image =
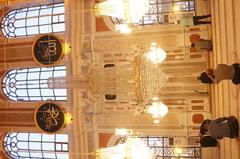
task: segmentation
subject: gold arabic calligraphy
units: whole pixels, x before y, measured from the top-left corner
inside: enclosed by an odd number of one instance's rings
[[[57,53],[56,40],[49,40],[45,41],[38,41],[38,45],[41,49],[40,53],[41,53],[42,56],[40,57],[44,60],[48,60],[50,56],[55,56]]]
[[[43,115],[41,119],[42,120],[44,121],[46,129],[48,130],[52,128],[53,127],[58,125],[58,120],[60,120],[59,115],[60,114],[59,110],[53,107],[50,108],[43,112]]]

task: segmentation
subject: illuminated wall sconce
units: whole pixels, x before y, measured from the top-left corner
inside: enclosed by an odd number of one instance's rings
[[[70,44],[65,42],[64,45],[64,54],[68,54],[70,52],[71,48]]]
[[[66,122],[67,125],[72,123],[73,118],[71,113],[70,112],[66,112],[65,114],[65,118]]]

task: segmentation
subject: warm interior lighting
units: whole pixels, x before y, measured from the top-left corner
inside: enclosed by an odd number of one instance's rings
[[[153,120],[154,124],[159,124],[160,122],[160,120],[159,119],[155,119]]]
[[[64,54],[68,54],[69,53],[71,48],[69,43],[64,43]]]
[[[116,17],[123,19],[124,17],[124,2],[120,0],[116,1],[117,0],[108,0],[98,3],[96,3],[94,7],[95,13],[96,15],[100,15],[100,16],[102,15]]]
[[[174,13],[175,12],[179,12],[180,10],[180,6],[178,5],[174,5],[172,9]]]
[[[128,138],[124,144],[119,144],[116,146],[104,148],[97,151],[99,159],[152,159],[153,157],[153,153],[147,145],[141,139],[137,138]]]
[[[174,151],[177,156],[181,156],[183,152],[183,149],[181,148],[176,147],[175,149],[174,147]]]
[[[109,16],[121,19],[122,20],[121,24],[117,24],[115,29],[121,33],[131,33],[132,29],[130,28],[129,24],[133,24],[138,23],[147,12],[148,12],[149,8],[149,0],[105,0],[105,1],[98,3],[96,3],[94,7],[95,13],[96,15]]]
[[[151,159],[153,158],[153,154],[150,149],[141,139],[137,138],[129,138],[126,143],[127,153],[128,151],[127,156],[127,158],[132,159]]]
[[[115,26],[115,30],[120,32],[121,33],[127,33],[125,34],[130,33],[132,32],[132,29],[127,25],[129,24],[118,24]]]
[[[153,118],[157,120],[158,119],[164,117],[168,112],[168,108],[164,103],[156,101],[153,101],[151,106],[148,107],[147,112],[152,115]]]
[[[120,145],[110,147],[104,148],[97,150],[98,157],[96,158],[101,159],[125,159],[127,155],[126,154],[126,145],[124,144],[118,144]]]
[[[124,136],[133,134],[133,131],[130,129],[120,128],[116,128],[115,131],[115,135],[120,135]]]
[[[147,11],[148,13],[149,5],[149,0],[105,0],[105,1],[95,4],[95,7],[94,7],[96,15],[102,15],[115,17],[120,18],[126,21],[126,23],[135,23],[139,21],[145,14]]]
[[[167,56],[166,52],[162,49],[157,47],[157,45],[155,42],[151,44],[150,51],[145,54],[145,55],[151,62],[155,64],[162,63],[165,59]]]
[[[66,115],[65,116],[66,124],[71,124],[73,119],[72,116],[73,115],[69,112],[68,112],[64,114]]]

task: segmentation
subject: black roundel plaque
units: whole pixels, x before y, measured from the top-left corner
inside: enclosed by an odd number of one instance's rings
[[[49,35],[45,35],[41,36],[34,42],[32,50],[32,54],[34,59],[38,64],[47,66],[52,65],[59,61],[62,58],[63,54],[63,49],[61,41],[55,36],[50,34]]]
[[[35,123],[41,130],[47,133],[53,133],[59,130],[64,126],[65,122],[65,116],[63,111],[62,108],[57,105],[53,103],[45,103],[41,105],[40,105],[36,111],[35,112],[35,118],[34,116]]]

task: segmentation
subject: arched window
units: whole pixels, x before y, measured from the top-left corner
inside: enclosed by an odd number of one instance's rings
[[[55,134],[51,135],[38,133],[17,133],[13,132],[15,133],[8,133],[4,136],[3,141],[3,146],[6,153],[10,158],[15,159],[68,159],[68,135],[66,134]]]
[[[56,66],[54,67],[43,68],[38,67],[34,68],[24,68],[11,70],[7,72],[3,78],[2,83],[2,89],[5,96],[14,101],[32,101],[53,100],[66,100],[66,88],[58,88],[50,87],[49,83],[49,79],[52,79],[58,77],[65,77],[66,75],[66,66]]]
[[[12,10],[4,15],[1,24],[1,29],[4,36],[8,38],[22,37],[26,36],[30,36],[38,34],[51,33],[64,32],[65,30],[64,4],[65,3],[56,3],[58,4],[53,4],[37,6],[33,7],[16,9]]]
[[[144,25],[163,24],[168,24],[175,23],[179,18],[180,17],[185,14],[189,14],[193,15],[195,11],[195,0],[149,0],[149,9],[148,13],[144,16],[142,18],[139,22],[135,23],[135,25]],[[112,20],[114,24],[119,24],[123,23],[123,20],[116,18],[112,17]]]

